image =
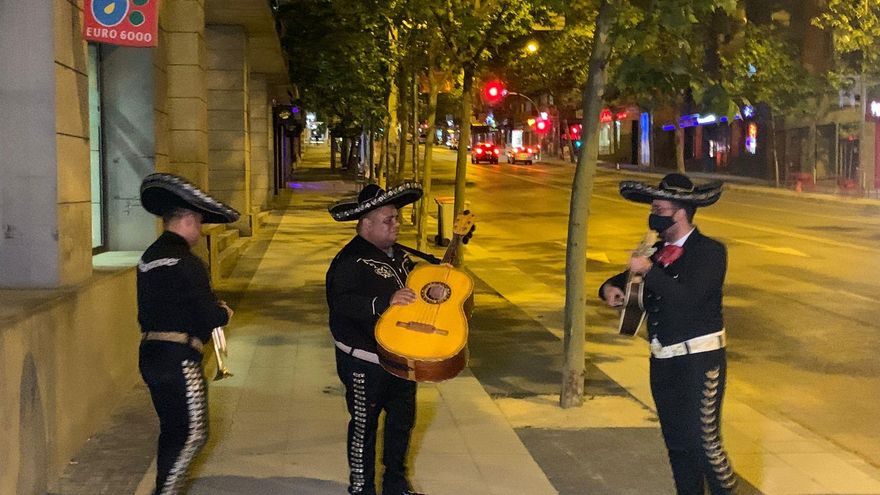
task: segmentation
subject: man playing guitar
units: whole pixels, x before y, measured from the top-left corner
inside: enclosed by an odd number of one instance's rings
[[[624,300],[624,287],[630,272],[644,276],[644,305],[647,315],[650,346],[650,384],[679,495],[703,495],[706,484],[713,495],[733,493],[735,476],[722,444],[720,431],[721,411],[726,379],[725,329],[722,314],[722,291],[727,265],[727,252],[723,244],[702,234],[692,223],[696,208],[716,203],[721,193],[720,182],[697,187],[684,175],[672,172],[655,187],[631,180],[620,183],[620,193],[626,199],[651,205],[649,227],[660,234],[662,241],[657,243],[658,252],[652,257],[632,255],[627,270],[609,279],[600,287],[599,294],[609,306],[619,306]]]

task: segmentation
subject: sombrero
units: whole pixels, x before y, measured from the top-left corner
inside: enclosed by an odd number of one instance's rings
[[[144,178],[140,188],[141,203],[146,210],[155,215],[161,216],[175,208],[182,208],[201,213],[203,223],[229,223],[238,220],[239,214],[235,209],[217,200],[183,178],[172,174],[162,173],[153,173]]]
[[[619,185],[620,194],[627,200],[643,203],[650,203],[654,200],[663,200],[674,201],[698,207],[713,205],[720,197],[722,190],[722,181],[714,181],[701,185],[695,185],[687,176],[677,173],[670,173],[664,177],[657,187],[652,186],[636,181],[622,181]]]
[[[339,201],[328,208],[329,213],[337,221],[345,221],[358,219],[367,213],[383,206],[392,205],[398,208],[417,201],[423,194],[421,183],[408,181],[386,191],[375,184],[368,184],[362,189],[356,198],[351,198]]]

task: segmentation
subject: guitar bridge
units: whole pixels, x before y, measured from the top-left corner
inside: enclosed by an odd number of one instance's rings
[[[419,322],[407,321],[409,322],[398,321],[396,326],[403,328],[424,333],[433,334],[444,335],[444,336],[449,334],[448,330],[439,329],[433,325]]]

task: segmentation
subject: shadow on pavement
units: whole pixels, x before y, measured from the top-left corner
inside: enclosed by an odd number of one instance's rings
[[[213,476],[195,479],[187,492],[190,495],[226,495],[250,493],[264,495],[286,495],[294,493],[300,495],[321,495],[339,493],[344,493],[348,485],[337,482],[310,478],[294,477],[280,477],[262,478],[235,476]]]

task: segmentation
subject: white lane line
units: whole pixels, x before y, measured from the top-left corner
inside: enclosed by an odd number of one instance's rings
[[[770,227],[764,227],[746,223],[723,219],[700,212],[699,219],[745,229],[749,231],[754,231],[761,232],[808,241],[819,244],[823,244],[828,246],[872,252],[878,252],[880,249],[873,247],[854,243],[842,242],[810,235],[787,231]],[[538,180],[508,174],[504,174],[509,177],[549,187],[568,191],[570,188],[545,183]],[[591,197],[612,202],[624,204],[633,204],[621,198],[617,198],[601,195],[594,192]],[[748,244],[748,241],[743,241],[737,238],[729,238],[732,240]],[[492,170],[498,174],[504,172]]]
[[[792,209],[780,208],[754,204],[733,200],[729,200],[724,203],[732,206],[734,205],[772,212],[776,212],[788,214],[800,214],[807,217],[834,220],[853,221],[852,218],[846,215],[833,215],[818,213],[813,210],[809,212]],[[875,224],[880,223],[880,219],[872,217],[858,219],[861,221],[870,224]],[[793,201],[808,201],[808,198],[780,198],[784,200],[789,199]],[[849,204],[848,206],[867,206],[865,205]]]
[[[862,300],[862,301],[872,303],[880,303],[879,299],[850,292],[845,290],[837,289],[836,292],[837,292],[851,298]]]
[[[731,239],[735,242],[748,245],[759,248],[759,249],[779,254],[789,255],[803,257],[810,257],[809,255],[795,249],[787,247],[776,247],[764,244],[736,239]]]
[[[586,256],[586,259],[608,264],[612,263],[611,262],[605,251],[593,251],[588,248]],[[567,250],[567,243],[563,241],[554,242],[564,250]]]

